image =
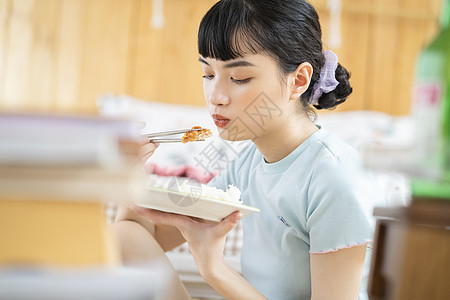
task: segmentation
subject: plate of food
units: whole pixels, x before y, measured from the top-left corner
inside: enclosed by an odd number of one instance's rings
[[[184,184],[180,185],[171,185],[167,188],[148,186],[144,197],[136,203],[139,206],[167,212],[180,214],[199,218],[211,221],[219,222],[224,218],[236,211],[240,211],[244,217],[255,212],[260,212],[259,208],[244,205],[240,199],[240,192],[237,187],[230,185],[227,191],[222,190],[201,184]]]

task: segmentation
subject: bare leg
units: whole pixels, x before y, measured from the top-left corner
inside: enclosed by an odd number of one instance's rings
[[[122,260],[124,265],[137,267],[144,266],[153,261],[155,261],[167,267],[167,271],[170,275],[170,280],[172,284],[167,297],[168,300],[174,300],[191,299],[186,289],[180,279],[177,272],[173,267],[161,247],[148,230],[138,223],[133,221],[119,221],[110,225],[115,233],[118,239],[121,248]]]

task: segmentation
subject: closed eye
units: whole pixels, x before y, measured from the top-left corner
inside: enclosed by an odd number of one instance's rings
[[[250,81],[253,78],[240,79],[242,80],[231,78],[232,81],[237,84],[244,84]]]

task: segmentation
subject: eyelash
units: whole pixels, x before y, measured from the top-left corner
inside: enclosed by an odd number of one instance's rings
[[[248,78],[240,80],[235,79],[231,78],[232,81],[237,84],[244,84],[250,81],[251,79],[252,78]],[[214,78],[214,75],[202,75],[203,79],[205,79],[210,80]]]
[[[232,77],[232,81],[237,84],[244,84],[250,81],[251,79],[252,78],[248,78],[241,80],[233,79]]]

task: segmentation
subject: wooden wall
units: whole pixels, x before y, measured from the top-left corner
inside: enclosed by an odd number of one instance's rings
[[[104,93],[126,94],[149,101],[203,105],[201,68],[197,60],[196,34],[198,25],[202,16],[216,0],[164,0],[165,26],[160,29],[151,27],[152,0],[0,0],[0,111],[30,111],[96,113],[96,99]],[[355,94],[338,110],[355,110],[366,109],[386,112],[395,115],[408,114],[415,60],[420,49],[435,34],[441,0],[342,0],[342,46],[333,50],[339,55],[341,63],[351,71]],[[312,0],[320,15],[324,33],[324,41],[327,41],[329,17],[326,0]]]
[[[415,61],[420,51],[434,36],[438,28],[438,24],[441,0],[343,0],[341,29],[342,33],[342,46],[338,49],[332,49],[338,54],[340,62],[351,71],[354,88],[354,93],[339,110],[371,110],[380,111],[396,115],[404,115],[410,112],[411,93],[415,69]],[[324,41],[327,41],[328,25],[327,0],[313,0],[312,3],[316,4],[324,30]]]

